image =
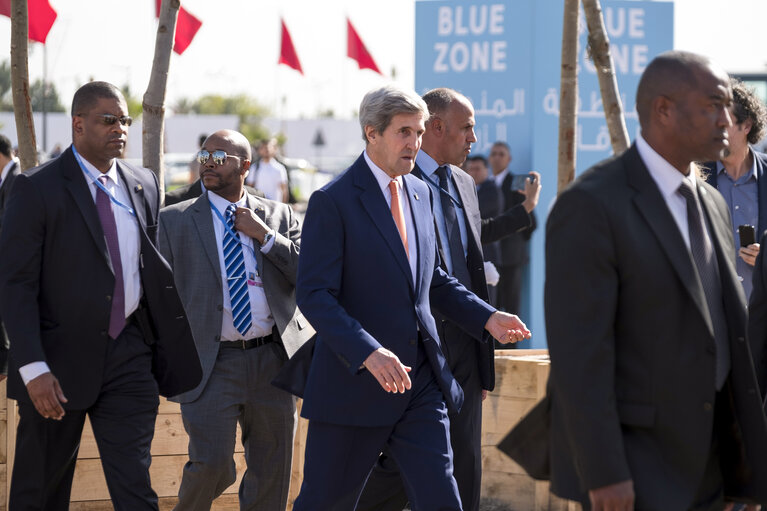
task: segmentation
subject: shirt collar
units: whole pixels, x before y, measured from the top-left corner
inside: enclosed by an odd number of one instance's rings
[[[231,203],[231,202],[212,191],[208,190],[208,198],[213,205],[224,215],[226,210]],[[234,204],[238,207],[247,207],[247,194],[243,193],[241,198]]]
[[[749,146],[749,153],[751,156],[752,161],[752,165],[751,169],[749,173],[749,180],[754,179],[752,180],[757,180],[758,178],[757,170],[756,157],[753,153],[753,151]],[[721,161],[717,161],[716,166],[717,170],[716,171],[717,175],[721,174],[721,173],[725,172],[725,168]]]
[[[683,181],[686,180],[696,194],[697,194],[695,179],[695,173],[691,170],[686,177],[652,148],[639,133],[636,140],[636,146],[641,158],[661,192],[665,200],[676,194]]]
[[[121,186],[118,178],[117,167],[117,160],[113,158],[111,166],[107,172],[103,173],[88,161],[80,154],[80,159],[88,172],[83,172],[89,185],[93,183],[102,175],[106,175],[117,187]]]
[[[392,178],[372,161],[369,156],[366,149],[363,154],[366,161],[382,191],[384,191],[389,188],[389,184],[392,180]],[[399,176],[394,179],[398,184],[401,189],[403,187],[402,176]]]
[[[429,155],[425,151],[421,150],[416,154],[416,163],[419,167],[424,175],[430,176],[430,177],[434,175],[439,167],[439,164]],[[448,171],[451,169],[447,165]]]
[[[505,168],[502,172],[498,174],[493,176],[493,178],[497,186],[501,186],[505,178],[509,172],[509,168]]]
[[[15,164],[19,164],[19,159],[15,157],[12,157],[10,161],[5,165],[0,173],[0,180],[4,180],[9,172],[11,167]]]

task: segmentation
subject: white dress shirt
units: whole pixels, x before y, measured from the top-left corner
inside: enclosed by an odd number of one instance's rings
[[[221,330],[221,341],[232,341],[245,340],[270,335],[275,323],[266,298],[255,256],[253,239],[242,233],[237,231],[242,247],[246,275],[248,279],[248,289],[252,324],[250,329],[243,335],[234,326],[233,317],[223,250],[223,242],[225,230],[225,226],[215,211],[211,207],[211,213],[213,221],[221,274],[223,297],[223,310]],[[222,218],[226,219],[226,209],[232,203],[213,192],[208,191],[208,198],[210,202],[220,213]],[[260,250],[267,254],[274,244],[274,235]],[[243,193],[242,198],[234,205],[247,208],[247,194]]]
[[[399,190],[400,200],[405,220],[407,236],[409,263],[413,280],[413,284],[415,287],[417,272],[417,259],[418,255],[417,246],[417,237],[408,197],[403,185],[403,179],[401,175],[394,179]],[[365,150],[364,157],[376,180],[377,181],[389,208],[391,211],[391,192],[389,188],[389,184],[393,179],[381,169],[373,162]]]
[[[657,185],[675,221],[687,247],[690,251],[690,244],[687,211],[687,200],[677,191],[684,180],[692,189],[697,199],[698,207],[701,218],[705,218],[701,208],[695,176],[691,167],[687,177],[683,174],[661,156],[644,140],[640,133],[636,140],[637,149],[651,176]],[[706,233],[710,240],[707,222],[703,222]]]
[[[130,213],[124,208],[111,202],[117,230],[124,285],[125,309],[125,318],[129,317],[137,308],[142,294],[139,267],[140,243],[138,222],[135,216]],[[125,184],[119,179],[115,159],[109,170],[104,174],[81,156],[80,159],[88,172],[82,171],[95,204],[97,187],[94,181],[102,175],[107,176],[107,182],[105,186],[119,202],[129,207],[133,207]],[[29,381],[44,373],[51,371],[44,361],[36,361],[21,367],[19,371],[25,386]]]
[[[19,164],[19,159],[15,157],[12,157],[10,161],[5,165],[0,173],[0,187],[3,184],[11,168],[14,164]]]

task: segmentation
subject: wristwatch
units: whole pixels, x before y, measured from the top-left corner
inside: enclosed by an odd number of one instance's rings
[[[261,242],[261,245],[262,247],[268,244],[270,240],[274,237],[273,231],[270,231],[265,234],[262,244]]]

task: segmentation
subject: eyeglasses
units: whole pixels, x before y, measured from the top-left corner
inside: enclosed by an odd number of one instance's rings
[[[94,114],[99,118],[102,124],[107,125],[114,125],[117,121],[123,126],[131,126],[133,121],[132,117],[128,116],[118,116],[111,114]],[[84,117],[87,114],[76,114],[76,115]]]
[[[209,159],[212,155],[213,161],[216,165],[223,165],[228,157],[242,158],[240,156],[228,154],[222,150],[218,150],[211,152],[204,150],[200,150],[197,154],[197,161],[201,164],[205,164]]]

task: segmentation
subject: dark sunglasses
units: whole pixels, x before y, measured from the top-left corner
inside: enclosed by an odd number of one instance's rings
[[[197,161],[201,164],[205,164],[209,159],[212,155],[213,162],[217,165],[223,165],[228,157],[242,158],[240,156],[228,154],[222,150],[218,150],[211,152],[204,150],[200,150],[197,154]]]
[[[111,114],[92,114],[99,118],[102,124],[107,125],[113,125],[117,122],[124,126],[131,126],[133,121],[132,117],[128,116],[118,116]],[[86,116],[86,114],[76,114],[79,116]]]

